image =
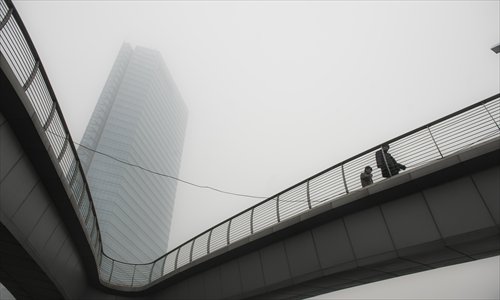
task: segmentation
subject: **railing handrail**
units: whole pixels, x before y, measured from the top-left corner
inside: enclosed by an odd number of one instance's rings
[[[252,206],[222,221],[200,233],[154,260],[146,263],[133,263],[133,264],[114,259],[113,260],[124,264],[139,265],[147,265],[152,264],[160,260],[164,257],[175,252],[203,235],[235,218],[242,215],[263,204],[278,197],[295,188],[332,170],[356,159],[373,151],[380,149],[381,145],[386,144],[390,144],[392,143],[433,125],[440,123],[460,114],[490,102],[500,97],[500,93],[489,97],[443,117],[412,130],[399,136],[389,140],[362,152],[334,165],[311,176],[287,188],[272,196],[267,198]],[[106,256],[113,259],[105,254],[104,254]]]
[[[88,196],[91,204],[91,208],[96,220],[96,225],[99,233],[98,237],[101,247],[101,252],[104,253],[102,250],[102,241],[100,233],[100,229],[94,203],[90,191],[87,179],[84,174],[76,148],[63,114],[61,110],[56,96],[48,77],[43,64],[31,38],[16,8],[11,0],[4,0],[6,4],[12,11],[12,16],[14,18],[26,41],[33,57],[39,64],[39,69],[54,104],[62,125],[65,132],[66,138],[68,138],[71,149],[75,156],[79,170],[82,175],[82,179],[84,183],[84,187],[87,191]]]
[[[217,227],[257,207],[301,185],[326,173],[334,169],[354,160],[375,150],[379,150],[382,144],[389,144],[399,140],[426,128],[451,118],[464,112],[482,105],[494,100],[500,97],[500,93],[495,95],[468,106],[455,112],[412,130],[397,137],[389,140],[349,158],[317,173],[277,193],[242,211],[236,214],[231,217],[220,222],[208,229],[197,235],[165,254],[166,255],[174,252],[179,248],[188,244],[197,238],[202,236]],[[161,257],[147,264],[155,262],[163,257],[162,255]]]

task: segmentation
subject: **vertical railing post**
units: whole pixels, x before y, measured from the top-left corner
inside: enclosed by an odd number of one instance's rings
[[[210,245],[212,233],[213,229],[211,229],[209,233],[208,239],[207,242],[207,254],[211,253],[210,252]]]
[[[80,195],[77,200],[77,205],[79,209],[81,208],[85,192],[86,192],[85,185],[83,184],[81,193],[80,194]]]
[[[179,247],[177,252],[176,254],[174,266],[174,270],[177,270],[178,262],[178,258],[180,253],[181,247]]]
[[[276,206],[277,220],[278,224],[280,221],[279,205],[279,194],[276,198]]]
[[[39,68],[40,62],[41,61],[37,60],[29,76],[26,81],[23,85],[23,90],[26,92],[29,87],[33,81]]]
[[[74,164],[74,170],[69,183],[72,188],[73,186],[73,185],[77,176],[76,176],[78,172],[78,170],[79,170],[77,161],[75,159],[73,166]]]
[[[136,270],[137,265],[134,265],[134,268],[131,282],[130,287],[133,287],[134,280],[135,276]]]
[[[97,225],[98,231],[97,244],[97,248],[99,252],[101,255],[102,256],[103,249],[102,248],[102,238],[101,233],[98,226],[98,222]]]
[[[231,244],[230,243],[230,232],[231,224],[233,219],[231,218],[229,221],[227,231],[227,245]]]
[[[103,252],[102,245],[99,243],[98,251],[99,255],[99,265],[102,266]],[[100,238],[100,236],[98,237]],[[100,241],[100,239],[98,240]]]
[[[306,183],[306,188],[307,200],[309,209],[313,208],[312,207],[310,195],[310,182],[309,179]]]
[[[427,126],[427,128],[432,140],[433,141],[435,146],[436,146],[436,148],[438,151],[442,159],[444,157],[438,146],[438,145],[431,131],[429,126]]]
[[[149,276],[148,283],[151,283],[152,279],[152,277],[153,271],[155,266],[158,261],[155,261],[152,265]]]
[[[112,264],[109,277],[108,282],[111,283],[111,279],[114,268],[114,262],[116,261],[112,260]]]
[[[490,112],[484,103],[483,102],[483,106],[484,108],[499,130],[500,130],[500,126],[491,114]]]
[[[99,247],[98,249],[98,255],[97,253],[98,257],[98,263],[99,271],[102,267],[102,251],[100,251]]]
[[[60,163],[65,153],[69,143],[69,138],[65,138],[65,140],[62,148],[61,149],[60,153],[58,155],[57,159],[59,163]]]
[[[91,214],[91,210],[90,201],[89,204],[87,214],[85,218],[85,226],[88,222],[88,220]]]
[[[2,30],[5,25],[6,25],[10,18],[12,14],[13,10],[13,8],[10,8],[9,10],[0,23],[0,31]]]
[[[342,164],[341,167],[342,176],[345,189],[347,195],[349,192],[346,180],[344,169],[344,164]]]
[[[165,259],[163,261],[161,272],[161,276],[165,275],[165,267],[167,256],[168,255],[165,255]]]
[[[79,194],[76,199],[76,202],[78,209],[81,207],[81,201],[82,203],[86,190],[83,181],[80,189]]]
[[[95,243],[96,252],[99,252],[100,245],[99,241],[100,243],[100,234],[99,229],[97,223],[98,221],[96,217],[96,226],[95,224],[96,228],[96,245]]]
[[[94,232],[94,231],[96,228],[95,224],[96,220],[97,219],[94,219],[92,225],[91,231],[90,232],[90,236],[89,234],[90,238],[90,242],[92,242],[92,236]]]
[[[56,114],[57,106],[57,102],[53,102],[52,105],[52,107],[48,117],[43,126],[43,129],[46,131],[50,125],[52,121],[55,114]]]
[[[99,244],[99,237],[100,237],[99,233],[99,229],[97,223],[98,222],[97,217],[95,219],[94,217],[93,228],[95,228],[95,235],[96,235],[94,247],[95,251],[98,252]]]
[[[254,223],[253,218],[254,220],[253,216],[254,218],[254,208],[252,208],[251,213],[250,220],[250,224],[251,234],[255,233],[254,232]]]
[[[189,262],[191,263],[192,261],[193,251],[195,240],[192,240],[191,245],[190,251]]]

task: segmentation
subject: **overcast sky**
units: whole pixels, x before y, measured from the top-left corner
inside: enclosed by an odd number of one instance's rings
[[[359,1],[275,2],[251,1],[23,1],[15,3],[42,59],[74,140],[80,140],[122,42],[153,48],[160,51],[190,111],[180,175],[182,179],[234,192],[263,196],[270,196],[328,167],[382,142],[499,92],[500,59],[489,49],[500,42],[500,1]],[[323,297],[348,299],[383,297],[416,299],[425,298],[499,298],[499,257],[412,275],[334,293]],[[179,184],[169,245],[171,249],[208,228],[255,203],[255,199],[238,198]]]

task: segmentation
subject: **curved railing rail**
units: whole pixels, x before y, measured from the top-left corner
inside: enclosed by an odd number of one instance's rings
[[[61,180],[65,181],[71,188],[76,209],[96,262],[100,262],[103,254],[102,249],[101,233],[90,191],[72,139],[44,67],[21,19],[14,6],[10,0],[0,0],[0,53],[6,60],[27,96],[34,109],[39,124],[43,129],[50,144],[50,149],[56,158],[59,166],[63,173]]]
[[[359,176],[365,166],[370,165],[374,168],[373,179],[376,182],[383,179],[379,169],[375,167],[375,152],[380,149],[380,145],[367,150],[327,169],[247,209],[203,232],[152,262],[143,264],[134,264],[118,261],[103,253],[101,237],[95,210],[89,188],[80,164],[76,150],[42,64],[23,24],[10,0],[0,0],[0,51],[6,58],[35,109],[38,120],[44,129],[60,167],[64,172],[64,180],[71,188],[76,200],[77,211],[93,251],[102,284],[117,288],[140,288],[150,284],[199,259],[232,243],[292,217],[361,188]],[[500,94],[491,97],[386,142],[391,145],[391,154],[410,169],[423,164],[446,157],[470,146],[500,136]]]
[[[89,188],[72,139],[43,65],[31,39],[22,21],[11,0],[0,0],[0,53],[5,58],[34,109],[36,115],[34,119],[38,120],[39,124],[43,129],[50,144],[50,150],[57,159],[57,163],[63,173],[61,180],[67,183],[71,188],[77,212],[96,261],[99,265],[103,256],[101,235],[95,209]]]

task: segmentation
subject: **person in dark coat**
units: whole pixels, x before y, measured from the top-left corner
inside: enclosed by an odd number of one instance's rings
[[[390,146],[387,144],[383,144],[381,150],[376,151],[376,159],[377,167],[381,169],[383,178],[389,178],[393,176],[398,174],[400,170],[405,170],[407,167],[397,162],[388,151]]]
[[[366,166],[364,172],[360,174],[360,179],[362,187],[365,187],[373,183],[372,174],[372,169],[370,166]]]

